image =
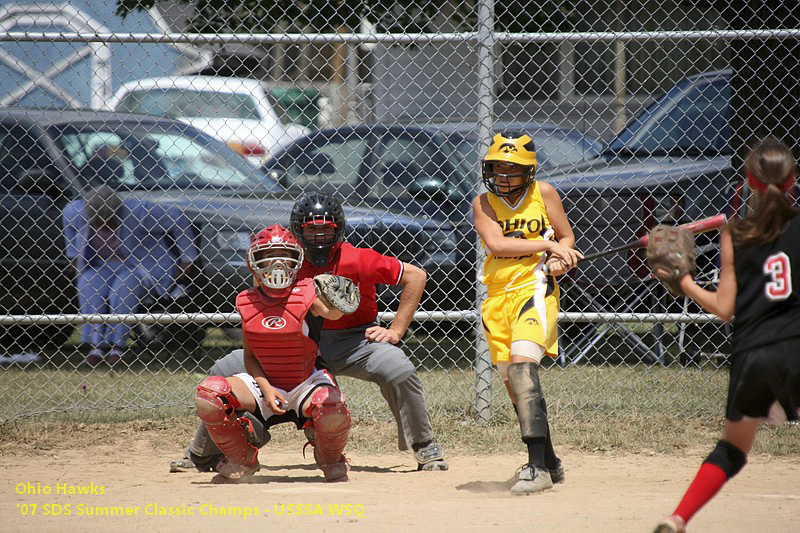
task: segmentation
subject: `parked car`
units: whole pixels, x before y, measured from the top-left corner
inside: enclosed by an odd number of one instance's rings
[[[427,126],[377,124],[340,127],[312,133],[297,140],[270,159],[262,167],[268,175],[291,191],[298,191],[310,186],[340,195],[351,202],[372,205],[430,218],[445,217],[457,228],[460,278],[456,289],[440,302],[443,309],[450,310],[472,309],[475,304],[475,277],[476,235],[472,222],[471,200],[478,184],[480,140],[476,133],[463,127],[446,124]],[[551,126],[536,125],[539,129],[530,132],[541,146],[540,157],[546,166],[567,156],[572,161],[584,156],[595,155],[600,146],[596,141],[586,139],[569,130]]]
[[[533,139],[537,154],[538,170],[544,170],[559,166],[574,164],[597,157],[603,149],[603,145],[600,141],[582,133],[575,129],[546,123],[497,121],[492,124],[494,132],[520,132],[528,134]],[[490,139],[479,139],[476,125],[471,123],[445,123],[431,126],[444,133],[455,146],[470,168],[479,169],[482,154],[481,146]]]
[[[111,110],[130,113],[148,114],[179,119],[225,142],[236,151],[258,163],[282,146],[309,132],[309,128],[289,123],[282,123],[265,87],[257,80],[241,78],[206,76],[175,76],[138,80],[123,84],[115,93],[108,105]]]
[[[646,233],[658,223],[682,223],[721,213],[730,213],[732,195],[737,178],[731,165],[731,71],[717,71],[692,76],[682,81],[653,102],[636,117],[593,159],[574,165],[546,170],[539,177],[551,183],[560,192],[566,213],[574,229],[577,247],[587,254],[622,245]],[[648,283],[649,273],[642,250],[600,258],[580,265],[571,275],[577,286],[563,293],[562,308],[566,311],[612,311],[621,312],[682,311],[684,302],[664,297],[659,287]],[[696,361],[700,352],[724,351],[727,339],[725,331],[714,324],[688,326],[681,336],[682,362]],[[718,236],[717,232],[697,237],[699,278],[712,282],[718,261]],[[629,334],[625,339],[640,356],[646,353],[650,360],[664,362],[662,346],[658,344],[651,350]],[[600,335],[590,327],[588,336]],[[689,304],[693,313],[700,310]]]
[[[730,71],[720,71],[695,75],[682,81],[653,102],[609,143],[597,158],[565,168],[559,167],[544,171],[540,178],[551,182],[562,194],[565,210],[574,228],[578,247],[586,254],[624,244],[644,234],[659,222],[684,222],[728,211],[735,178],[731,163],[730,129],[731,107]],[[600,292],[605,290],[625,294],[625,288],[633,286],[650,273],[638,253],[612,255],[580,265],[575,280]],[[701,266],[714,266],[718,249],[713,241],[701,237]]]
[[[235,294],[249,285],[251,278],[243,256],[252,234],[269,223],[287,224],[295,195],[287,195],[282,187],[224,144],[189,125],[170,119],[96,111],[1,109],[0,114],[0,301],[1,314],[56,314],[77,312],[77,300],[65,253],[61,216],[65,204],[91,185],[107,184],[123,195],[132,195],[167,206],[178,206],[190,219],[200,254],[193,282],[181,302],[153,302],[176,311],[215,313],[233,311]],[[356,246],[366,245],[422,267],[445,288],[454,275],[455,261],[453,226],[446,221],[416,218],[375,208],[356,208],[344,205],[348,228],[347,239]],[[63,344],[72,327],[44,326],[35,337],[39,343]],[[122,163],[114,166],[99,166],[88,164],[93,155],[101,151],[112,155]],[[394,294],[386,290],[382,296],[387,304],[393,302]],[[435,294],[425,304],[437,308]],[[189,337],[197,341],[196,329]]]

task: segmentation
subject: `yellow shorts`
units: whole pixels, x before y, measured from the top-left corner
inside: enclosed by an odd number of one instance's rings
[[[493,363],[510,361],[510,349],[512,341],[527,340],[543,346],[546,354],[554,358],[558,356],[558,334],[557,321],[560,305],[560,295],[558,285],[550,277],[550,282],[535,285],[533,290],[522,289],[508,292],[499,292],[488,297],[481,306],[483,326]]]

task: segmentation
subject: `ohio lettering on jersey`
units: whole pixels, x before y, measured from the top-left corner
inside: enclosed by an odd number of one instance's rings
[[[510,219],[498,220],[497,222],[503,232],[505,237],[514,238],[527,239],[529,235],[534,234],[543,238],[547,228],[544,216],[532,219],[527,219],[522,217]],[[533,254],[518,256],[497,256],[498,259],[519,259],[532,257]]]
[[[535,182],[515,205],[509,205],[505,199],[488,192],[486,197],[504,236],[532,241],[551,240],[554,234],[538,184]],[[543,252],[513,257],[496,257],[483,243],[487,256],[480,275],[481,281],[488,285],[524,285],[534,282],[536,277],[535,268],[546,258]]]

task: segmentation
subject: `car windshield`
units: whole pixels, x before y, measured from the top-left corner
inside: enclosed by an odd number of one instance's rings
[[[570,135],[557,131],[548,131],[546,132],[534,132],[532,136],[536,149],[539,168],[551,168],[559,165],[575,163],[596,156],[598,152],[579,137]],[[480,140],[475,137],[464,137],[453,135],[448,138],[455,146],[465,166],[471,169],[479,169],[482,152],[486,149],[481,147]]]
[[[246,120],[261,120],[254,98],[246,94],[206,91],[175,88],[171,89],[153,88],[145,90],[135,90],[129,93],[122,99],[117,107],[117,111],[145,114],[175,118],[228,118]]]
[[[282,169],[285,185],[304,189],[312,187],[324,192],[347,197],[354,194],[359,181],[362,163],[367,151],[367,140],[354,133],[331,136],[317,135],[299,142],[281,156],[276,165]]]
[[[265,176],[262,172],[224,144],[194,130],[185,130],[155,125],[140,126],[131,124],[114,126],[104,125],[61,128],[51,132],[78,174],[87,184],[104,183],[118,189],[225,189],[276,192],[282,188]]]
[[[656,155],[699,156],[708,155],[730,154],[731,87],[727,79],[719,78],[709,81],[692,84],[680,84],[656,101],[613,140],[604,153],[608,155],[647,156]]]

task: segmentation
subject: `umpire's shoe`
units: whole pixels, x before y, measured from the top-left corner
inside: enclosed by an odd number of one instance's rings
[[[171,461],[170,464],[170,473],[179,473],[191,471],[203,472],[215,472],[217,465],[224,455],[214,455],[208,458],[200,458],[190,453],[185,453],[183,458]]]
[[[511,492],[515,494],[529,494],[543,491],[553,488],[553,483],[548,469],[540,469],[531,464],[524,464],[520,470],[518,480],[511,489]]]
[[[449,469],[449,465],[444,459],[443,450],[442,446],[435,442],[429,442],[428,444],[413,447],[415,451],[414,456],[418,463],[418,471],[445,471]]]
[[[554,468],[547,467],[553,484],[564,483],[565,479],[565,470],[563,466],[562,462],[559,458]]]

